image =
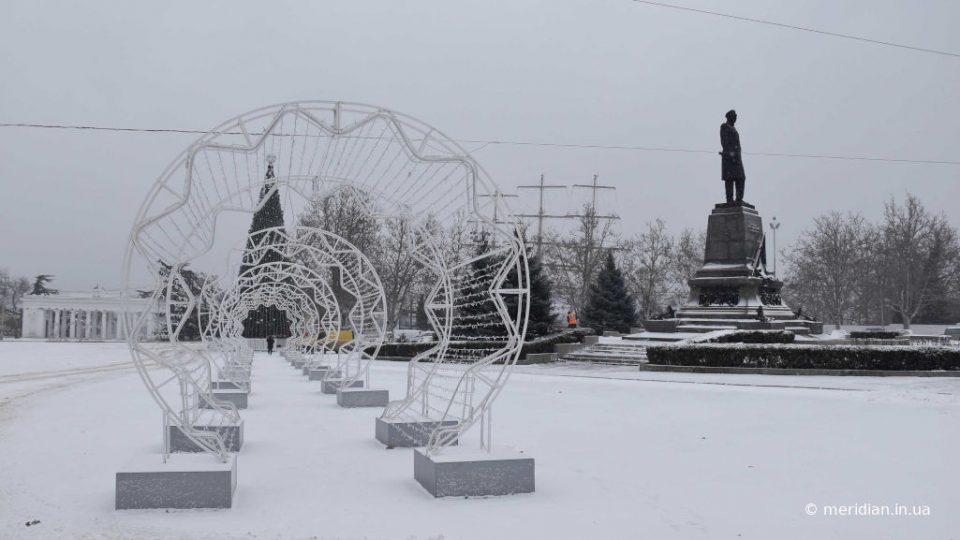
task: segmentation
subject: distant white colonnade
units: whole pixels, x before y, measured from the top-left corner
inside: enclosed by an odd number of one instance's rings
[[[127,338],[120,318],[124,312],[143,312],[150,303],[151,299],[131,300],[127,305],[121,300],[120,292],[96,288],[90,291],[63,291],[57,294],[47,295],[27,295],[23,297],[22,337],[55,340],[123,341]],[[150,340],[154,338],[157,328],[157,321],[160,313],[158,309],[156,317],[148,319],[147,324],[140,329],[140,340]]]

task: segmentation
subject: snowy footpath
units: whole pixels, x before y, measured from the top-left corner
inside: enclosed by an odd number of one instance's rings
[[[114,473],[130,459],[161,450],[161,415],[138,378],[123,344],[0,343],[0,539],[165,539],[571,539],[960,539],[960,475],[956,470],[960,446],[960,378],[869,378],[641,373],[629,368],[581,365],[519,366],[494,408],[494,444],[513,446],[536,458],[537,493],[494,498],[436,500],[414,481],[411,449],[386,449],[373,438],[376,409],[343,409],[278,356],[256,355],[243,449],[238,458],[238,486],[233,509],[189,511],[114,511]],[[381,362],[374,365],[373,386],[389,389],[394,400],[405,390],[405,364]],[[461,444],[477,445],[477,435],[470,432]],[[924,515],[861,515],[881,512]]]

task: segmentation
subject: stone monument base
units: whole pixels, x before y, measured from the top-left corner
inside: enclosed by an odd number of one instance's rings
[[[230,508],[236,486],[237,470],[236,455],[231,455],[225,464],[209,454],[172,454],[164,464],[159,455],[144,456],[129,463],[116,474],[115,509],[125,509],[165,509]]]
[[[799,317],[783,302],[781,292],[784,283],[766,271],[766,252],[762,218],[753,205],[744,204],[717,204],[709,216],[703,265],[689,281],[690,291],[687,301],[680,307],[674,318],[647,322],[643,325],[649,332],[703,333],[725,330],[788,330],[799,335],[822,333],[822,324]]]
[[[389,390],[357,388],[340,388],[337,393],[337,404],[342,407],[385,407],[389,401]]]
[[[375,435],[377,440],[389,448],[402,447],[419,447],[426,446],[433,431],[438,427],[450,427],[458,425],[458,421],[450,420],[441,422],[437,421],[407,421],[385,420],[378,417],[376,421]],[[451,443],[456,445],[458,441]]]
[[[195,429],[206,431],[213,431],[219,433],[224,443],[226,450],[230,452],[239,452],[243,444],[244,436],[244,423],[242,419],[236,424],[219,425],[198,423],[193,425]],[[169,452],[177,453],[182,452],[204,452],[205,450],[184,434],[178,426],[167,425],[167,438],[169,446]]]
[[[335,394],[340,390],[344,380],[337,378],[325,377],[322,383],[321,392],[325,394]],[[348,387],[351,388],[362,388],[365,382],[361,380],[357,380],[350,383]]]
[[[428,455],[425,449],[414,449],[414,478],[429,492],[436,497],[446,497],[493,496],[523,493],[531,493],[535,491],[535,467],[534,458],[511,449],[495,449],[489,453],[478,449],[456,448],[445,448],[438,452]]]
[[[248,405],[248,391],[237,389],[214,389],[211,393],[214,398],[218,400],[233,403],[237,409],[246,409]],[[213,408],[202,396],[201,398],[201,408]]]

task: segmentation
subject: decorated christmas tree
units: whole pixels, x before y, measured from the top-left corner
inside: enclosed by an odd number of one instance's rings
[[[257,266],[275,262],[287,262],[287,258],[278,250],[261,251],[262,255],[259,259],[251,263],[253,258],[247,256],[255,247],[271,244],[278,244],[282,241],[279,234],[268,229],[284,226],[284,218],[273,166],[274,156],[267,156],[268,164],[264,184],[261,188],[260,197],[261,206],[254,214],[249,231],[244,259],[246,264],[241,265],[240,275]],[[281,337],[288,337],[290,324],[284,311],[272,306],[261,306],[251,311],[243,323],[244,327],[243,336],[247,338],[264,338],[270,335]]]

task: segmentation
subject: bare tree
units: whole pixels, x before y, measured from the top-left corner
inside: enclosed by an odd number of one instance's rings
[[[382,224],[375,213],[374,202],[369,195],[352,187],[347,186],[310,200],[306,209],[298,218],[298,222],[301,226],[318,228],[336,234],[354,245],[363,254],[372,258],[379,250]],[[355,300],[346,291],[342,283],[343,276],[338,268],[329,268],[330,286],[341,308],[342,324],[349,324],[349,312]],[[376,261],[372,261],[376,267]]]
[[[369,253],[374,250],[379,239],[381,224],[376,216],[373,199],[365,193],[350,187],[345,187],[309,201],[307,208],[299,217],[299,225],[319,228],[342,237],[351,243],[364,253]]]
[[[5,329],[7,321],[8,303],[10,298],[11,280],[9,272],[5,268],[0,268],[0,339],[2,339],[6,333]]]
[[[695,231],[691,229],[684,229],[674,243],[670,276],[672,299],[672,303],[683,304],[687,299],[689,292],[689,281],[703,267],[706,241],[706,230]]]
[[[25,277],[12,277],[6,269],[0,269],[0,336],[11,334],[15,337],[20,337],[22,322],[22,312],[20,303],[24,295],[30,293],[32,289],[31,281]]]
[[[861,215],[855,214],[844,215],[838,212],[833,212],[814,218],[814,227],[802,233],[785,257],[788,266],[787,279],[792,301],[822,315],[826,322],[833,323],[838,327],[849,322],[848,315],[856,305],[859,284],[863,279],[864,260],[868,253],[870,233],[870,227]]]
[[[674,266],[674,255],[675,247],[673,238],[667,233],[665,222],[661,219],[646,224],[647,230],[625,242],[621,265],[628,288],[636,300],[641,318],[646,320],[662,312],[670,300],[671,287],[670,276]]]
[[[395,328],[398,322],[402,306],[410,304],[411,294],[423,282],[426,272],[422,264],[412,254],[418,242],[424,241],[417,235],[428,234],[430,229],[425,230],[417,227],[410,216],[405,215],[385,219],[384,235],[378,244],[379,248],[373,259],[384,288],[388,313],[388,328]]]
[[[591,205],[587,204],[583,208],[576,230],[565,236],[552,231],[545,235],[543,263],[547,270],[556,298],[564,302],[579,312],[585,306],[590,286],[599,270],[602,266],[608,250],[618,246],[620,240],[614,233],[611,220],[599,216]]]
[[[445,232],[438,229],[439,235],[438,241],[444,252],[447,264],[455,264],[464,260],[470,256],[470,246],[474,243],[473,233],[470,229],[470,222],[465,211],[460,210],[454,216],[453,220]]]
[[[885,206],[884,221],[881,227],[883,242],[883,266],[888,280],[886,297],[889,308],[900,317],[904,328],[909,329],[914,318],[942,294],[941,286],[953,279],[960,256],[957,232],[949,223],[944,215],[930,215],[915,196],[908,194],[905,202],[901,206],[892,198]]]
[[[883,232],[876,225],[871,225],[867,228],[864,243],[866,247],[860,262],[859,278],[856,284],[856,306],[853,312],[849,315],[851,323],[887,325],[890,319],[890,311],[886,301],[885,293],[889,287],[889,279],[886,272],[884,262]]]

